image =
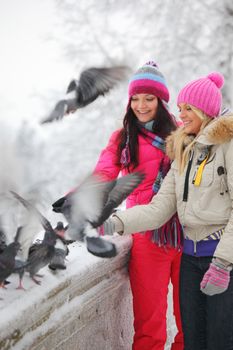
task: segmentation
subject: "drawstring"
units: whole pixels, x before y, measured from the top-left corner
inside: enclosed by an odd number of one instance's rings
[[[186,202],[187,202],[188,198],[188,193],[189,179],[191,168],[193,160],[194,151],[192,149],[190,156],[188,164],[186,173],[185,178],[184,188],[183,195],[183,201]]]
[[[194,178],[193,183],[196,186],[200,186],[201,180],[202,180],[202,176],[204,168],[205,165],[208,159],[209,155],[208,153],[206,157],[203,161],[202,161],[198,168]]]

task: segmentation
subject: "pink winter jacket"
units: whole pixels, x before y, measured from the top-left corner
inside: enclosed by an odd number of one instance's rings
[[[141,171],[145,173],[145,178],[142,182],[128,197],[126,201],[126,207],[129,208],[134,206],[138,204],[146,204],[150,202],[154,194],[152,188],[154,182],[157,176],[161,160],[164,158],[164,165],[170,162],[168,157],[160,150],[156,147],[152,145],[151,139],[139,134],[138,138],[139,144],[139,165],[135,168],[129,170],[132,172]],[[120,172],[124,175],[128,174],[128,170],[117,165],[116,164],[118,141],[119,130],[114,131],[111,136],[107,146],[101,153],[94,171],[94,173],[100,173],[104,175],[107,179],[112,180],[117,178]],[[147,132],[149,134],[154,138],[154,134]]]

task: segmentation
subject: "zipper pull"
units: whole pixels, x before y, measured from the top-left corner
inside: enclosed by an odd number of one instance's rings
[[[196,241],[192,241],[194,242],[194,255],[196,255],[197,249],[197,242]]]
[[[198,168],[197,166],[196,169],[195,169],[192,181],[192,184],[196,183],[195,182],[196,177]]]

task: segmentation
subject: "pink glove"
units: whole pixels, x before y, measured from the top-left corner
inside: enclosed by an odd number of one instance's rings
[[[200,287],[201,291],[205,294],[211,296],[216,294],[220,294],[227,290],[230,280],[230,272],[232,269],[232,267],[227,267],[213,259],[211,264],[210,265],[201,282]]]

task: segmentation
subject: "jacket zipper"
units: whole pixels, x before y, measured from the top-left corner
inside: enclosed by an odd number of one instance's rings
[[[187,202],[188,198],[189,182],[189,178],[192,164],[193,160],[194,151],[192,150],[190,154],[189,160],[186,172],[184,185],[183,196],[183,201],[186,202]]]

